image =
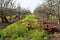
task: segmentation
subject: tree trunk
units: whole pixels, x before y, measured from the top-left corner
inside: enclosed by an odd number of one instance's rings
[[[2,23],[4,23],[5,22],[3,17],[0,19],[2,19]]]
[[[18,15],[18,19],[20,19],[20,15]]]
[[[47,13],[47,20],[49,20],[49,15]]]
[[[7,20],[6,16],[2,17],[1,18],[3,23],[8,23],[8,18]]]
[[[58,21],[58,26],[60,23],[60,18]]]

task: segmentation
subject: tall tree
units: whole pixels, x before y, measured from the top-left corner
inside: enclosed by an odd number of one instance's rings
[[[11,8],[14,3],[13,4],[13,0],[0,0],[0,17],[2,20],[2,22],[8,22],[7,17],[6,19],[6,15],[10,14],[9,13],[8,10],[9,12]]]
[[[35,14],[38,14],[39,13],[40,15],[42,11],[44,13],[47,14],[47,19],[49,19],[49,15],[53,15],[57,17],[58,23],[59,25],[60,21],[60,0],[45,0],[47,1],[43,4],[39,6],[35,9]],[[36,12],[37,12],[38,13],[36,13]]]

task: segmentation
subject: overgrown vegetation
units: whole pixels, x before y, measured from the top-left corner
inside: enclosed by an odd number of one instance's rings
[[[5,40],[5,39],[8,39],[8,40],[48,40],[48,34],[44,31],[44,26],[41,27],[36,30],[36,29],[31,29],[31,30],[28,30],[27,27],[26,27],[28,23],[34,24],[35,23],[35,20],[37,22],[37,20],[36,17],[33,14],[30,14],[26,16],[25,19],[22,20],[17,22],[6,27],[5,29],[0,30],[0,40]],[[33,25],[33,26],[35,26]],[[42,22],[41,22],[42,23]],[[36,26],[37,27],[37,26]],[[33,28],[34,28],[34,27]]]

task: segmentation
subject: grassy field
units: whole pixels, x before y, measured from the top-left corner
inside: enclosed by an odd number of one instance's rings
[[[41,27],[37,29],[33,29],[36,27],[38,27],[33,24],[37,23],[38,20],[36,18],[33,14],[28,14],[30,15],[27,15],[24,19],[12,24],[1,30],[0,31],[0,40],[6,40],[4,39],[13,40],[48,40],[48,38],[49,38],[47,33],[45,32],[44,27],[44,26]],[[27,24],[30,23],[34,26],[32,27],[34,28],[30,30],[27,29]],[[35,21],[36,21],[36,22],[35,23]],[[41,24],[42,24],[42,23],[41,22]]]

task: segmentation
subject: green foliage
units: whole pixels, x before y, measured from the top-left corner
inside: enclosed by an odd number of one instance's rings
[[[28,23],[32,23],[33,25],[34,21],[37,21],[36,17],[32,14],[28,14],[30,15],[26,16],[26,18],[22,20],[8,26],[7,27],[7,28],[0,30],[0,40],[3,40],[5,36],[6,37],[9,37],[10,40],[30,40],[28,39],[35,40],[48,40],[48,35],[44,30],[44,26],[36,30],[33,29],[29,31],[26,26],[27,26]]]

